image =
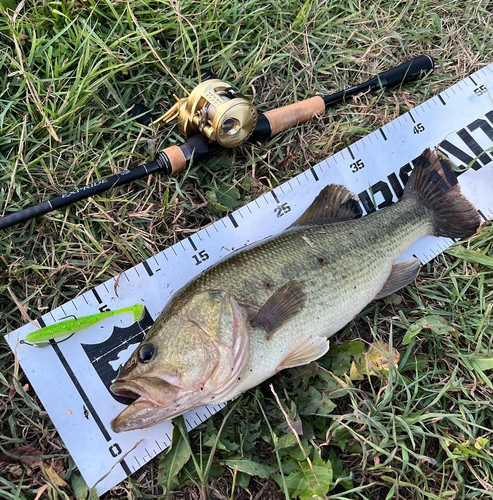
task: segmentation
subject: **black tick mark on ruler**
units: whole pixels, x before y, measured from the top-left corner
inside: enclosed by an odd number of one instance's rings
[[[194,242],[191,237],[188,237],[188,239],[194,251],[197,251],[197,248]]]
[[[236,228],[238,227],[238,223],[237,222],[233,216],[232,214],[228,214],[228,218],[229,218],[235,229]]]
[[[102,301],[96,289],[93,289],[92,292],[99,304],[100,303],[101,305]]]
[[[143,263],[142,263],[144,268],[148,274],[149,276],[153,276],[153,274],[154,274],[147,261],[143,261]]]
[[[379,129],[380,132],[384,140],[387,141],[387,138],[383,130],[384,129]]]
[[[485,216],[481,210],[478,210],[478,212],[485,222],[488,222],[488,218]]]

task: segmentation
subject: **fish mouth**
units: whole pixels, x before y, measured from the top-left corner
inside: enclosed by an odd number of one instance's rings
[[[111,423],[111,427],[114,432],[120,432],[150,427],[157,421],[166,420],[175,416],[177,408],[181,406],[175,402],[178,393],[178,389],[170,384],[158,378],[148,378],[140,380],[126,380],[124,379],[115,381],[110,388],[113,393],[119,396],[136,399],[119,414]]]

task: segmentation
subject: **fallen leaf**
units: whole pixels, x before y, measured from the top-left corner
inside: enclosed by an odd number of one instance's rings
[[[400,357],[400,355],[397,350],[393,347],[391,355],[389,349],[389,345],[380,341],[371,344],[365,356],[369,373],[371,375],[382,376],[382,373],[388,372],[391,364],[396,368]]]
[[[364,380],[364,375],[361,373],[359,371],[357,367],[355,362],[353,361],[351,364],[349,374],[350,379],[353,380]]]
[[[0,461],[11,463],[16,461],[20,461],[26,464],[34,467],[38,467],[41,465],[42,461],[38,456],[42,455],[42,452],[30,446],[22,446],[8,451],[9,455],[4,454],[0,454]]]
[[[62,487],[66,487],[67,483],[61,478],[53,466],[48,466],[47,467],[43,467],[43,470],[46,475],[56,486]]]

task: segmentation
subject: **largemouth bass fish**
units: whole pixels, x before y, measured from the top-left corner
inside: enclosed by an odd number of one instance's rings
[[[302,216],[284,233],[252,247],[248,247],[207,271],[176,293],[149,331],[145,339],[122,368],[111,389],[117,395],[135,398],[133,402],[112,421],[112,429],[117,432],[148,427],[202,405],[224,402],[257,385],[283,369],[310,363],[325,354],[329,348],[328,338],[346,325],[371,301],[394,292],[414,281],[421,265],[417,259],[395,263],[402,252],[424,234],[460,238],[474,234],[479,225],[479,215],[474,207],[460,192],[460,187],[448,161],[428,149],[420,156],[406,186],[402,197],[396,204],[362,218],[360,206],[346,188],[336,185],[327,185]]]

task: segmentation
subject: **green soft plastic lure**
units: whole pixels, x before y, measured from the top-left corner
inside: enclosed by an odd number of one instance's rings
[[[42,328],[27,335],[26,341],[33,343],[43,342],[64,336],[70,335],[76,332],[84,329],[108,317],[123,313],[132,313],[135,321],[139,321],[143,318],[145,310],[144,306],[140,304],[135,305],[115,310],[106,311],[78,318],[70,319]]]

